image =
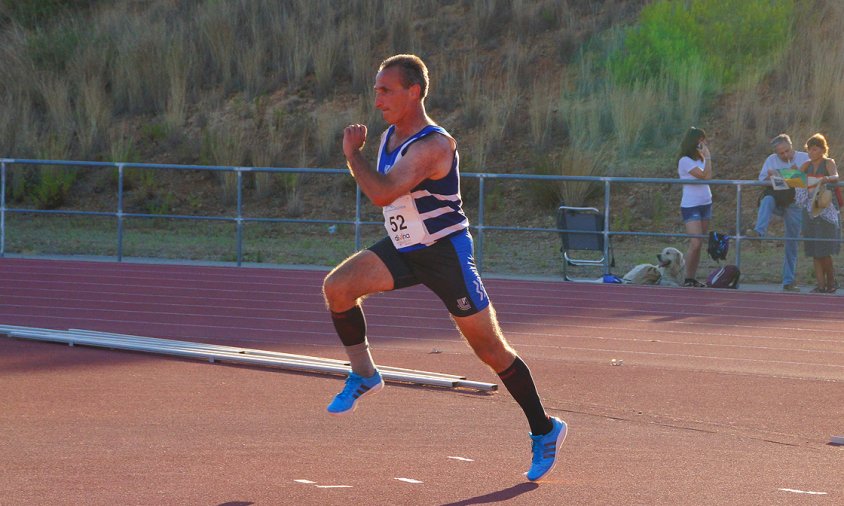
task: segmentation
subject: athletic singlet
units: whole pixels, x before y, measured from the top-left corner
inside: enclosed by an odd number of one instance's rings
[[[455,147],[451,170],[444,178],[437,180],[426,179],[408,193],[383,208],[385,229],[397,249],[403,253],[433,245],[436,241],[468,227],[468,220],[462,210],[459,183],[459,156]],[[453,139],[441,126],[428,125],[408,139],[392,152],[387,149],[388,143],[395,130],[395,126],[390,126],[382,135],[378,156],[377,169],[380,174],[387,174],[405,154],[412,143],[432,133],[437,133]]]

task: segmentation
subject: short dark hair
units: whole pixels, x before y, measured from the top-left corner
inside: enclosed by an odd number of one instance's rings
[[[826,139],[821,133],[816,133],[810,137],[807,141],[805,145],[805,149],[808,150],[808,148],[813,146],[817,146],[822,148],[824,152],[824,156],[828,154],[828,144]]]
[[[379,72],[387,68],[396,67],[400,70],[402,84],[406,89],[415,84],[420,85],[420,98],[423,99],[427,96],[429,81],[428,71],[427,67],[420,57],[410,54],[398,54],[390,57],[384,60],[379,67]]]
[[[687,131],[681,143],[679,158],[686,156],[694,160],[700,160],[702,156],[697,147],[701,139],[707,138],[705,131],[699,128],[692,126]]]

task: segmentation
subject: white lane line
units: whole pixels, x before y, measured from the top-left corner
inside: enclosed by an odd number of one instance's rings
[[[309,485],[313,485],[317,488],[322,488],[326,489],[335,488],[352,488],[352,486],[346,485],[318,485],[317,482],[305,479],[297,479],[292,481],[297,483]]]
[[[448,456],[447,458],[455,460],[463,461],[467,462],[471,462],[475,461],[473,459],[456,456]]]
[[[423,482],[421,481],[409,478],[405,478],[397,477],[396,480],[408,483],[415,484],[422,484]]]
[[[807,491],[796,489],[784,488],[780,488],[777,490],[781,491],[799,494],[816,495],[827,495],[827,493],[825,492],[811,491]]]

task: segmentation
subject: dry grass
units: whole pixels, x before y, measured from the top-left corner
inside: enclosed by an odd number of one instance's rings
[[[613,86],[608,89],[606,102],[609,106],[615,132],[619,154],[623,159],[636,153],[641,146],[642,137],[646,131],[654,127],[655,121],[659,118],[654,114],[661,111],[660,104],[661,98],[665,96],[660,91],[658,82],[637,82],[629,87],[621,87]]]
[[[313,46],[310,42],[311,35],[306,27],[297,19],[291,16],[280,18],[282,38],[280,42],[282,49],[281,57],[285,78],[290,85],[298,85],[303,81],[310,70]]]
[[[697,65],[689,65],[679,73],[677,88],[677,98],[676,102],[679,115],[678,123],[682,125],[693,125],[698,124],[704,107],[706,84],[704,72],[702,67]],[[759,78],[753,75],[753,82],[758,82]]]
[[[560,98],[559,112],[561,120],[569,134],[569,146],[576,151],[587,151],[596,147],[603,142],[602,118],[605,107],[605,103],[594,96],[586,99],[572,98],[564,96]]]
[[[480,124],[482,117],[482,112],[485,102],[484,97],[481,93],[481,66],[479,62],[473,61],[469,58],[464,58],[461,67],[462,71],[460,92],[459,96],[462,107],[462,122],[468,128],[472,128]]]
[[[536,149],[545,149],[548,145],[555,119],[556,98],[560,95],[555,85],[555,80],[548,76],[542,76],[534,80],[529,100],[528,108],[529,122],[532,144]]]
[[[314,42],[313,60],[314,66],[314,77],[316,86],[317,98],[323,98],[328,96],[335,86],[335,77],[341,56],[341,51],[342,47],[345,42],[343,36],[346,30],[333,30],[326,33]]]
[[[107,129],[111,121],[113,114],[112,105],[109,97],[105,90],[106,86],[98,76],[83,80],[80,84],[81,88],[76,106],[77,126],[77,133],[80,151],[85,158],[90,158],[105,145]]]
[[[237,45],[237,32],[240,10],[234,2],[209,2],[201,9],[198,21],[198,28],[202,36],[202,48],[208,52],[208,57],[205,64],[207,68],[226,91],[233,91],[235,87],[235,71],[237,67],[237,57],[241,48]]]
[[[165,104],[165,122],[171,130],[176,130],[182,127],[186,120],[190,87],[190,80],[194,72],[195,62],[194,53],[191,49],[190,42],[184,33],[177,32],[172,39],[166,55],[166,67],[169,80],[169,87]]]
[[[38,90],[45,106],[48,120],[48,128],[52,135],[61,142],[69,145],[75,129],[75,124],[70,97],[71,89],[65,82],[54,76],[47,76],[40,84]]]
[[[576,176],[595,176],[602,175],[612,158],[609,152],[604,149],[591,149],[587,151],[576,149],[569,149],[564,152],[560,165],[559,175]],[[582,206],[601,189],[596,183],[585,181],[567,181],[560,184],[560,200],[571,206]]]
[[[313,119],[316,154],[320,164],[324,166],[333,156],[342,151],[342,141],[344,128],[350,123],[350,117],[346,114],[337,114],[334,108],[327,105],[316,109]]]

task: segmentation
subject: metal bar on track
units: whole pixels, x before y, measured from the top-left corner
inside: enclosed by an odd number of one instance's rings
[[[302,361],[307,361],[338,364],[348,367],[351,363],[342,360],[293,354],[264,350],[210,344],[191,341],[184,341],[113,333],[70,328],[67,332],[74,335],[79,335],[108,338],[134,340],[141,339],[156,343],[163,346],[175,346],[198,349],[219,350],[239,354],[288,359]],[[379,370],[386,370],[394,372],[417,374],[426,376],[465,380],[465,376],[386,366],[379,366]]]
[[[212,363],[218,361],[279,368],[308,372],[314,372],[338,374],[348,374],[350,369],[348,363],[332,359],[327,359],[260,350],[252,350],[227,346],[126,335],[80,330],[63,331],[51,329],[0,325],[0,332],[14,338],[28,339],[51,342],[65,343],[71,346],[80,345],[151,353],[206,360]],[[461,387],[485,391],[496,390],[498,385],[465,380],[465,377],[398,368],[380,367],[381,374],[387,380],[450,388]]]

